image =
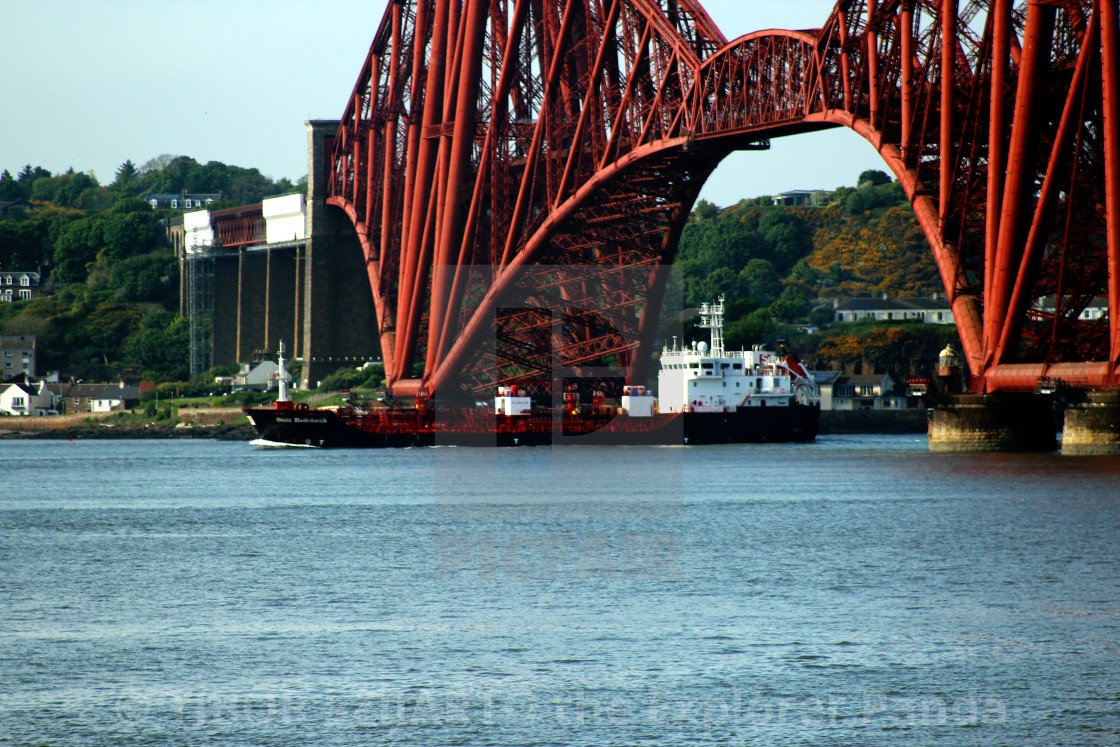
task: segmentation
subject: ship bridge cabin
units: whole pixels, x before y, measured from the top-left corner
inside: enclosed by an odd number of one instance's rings
[[[722,327],[724,307],[722,297],[717,304],[703,304],[700,311],[701,321],[699,327],[711,330],[711,342],[694,342],[690,345],[678,345],[676,339],[662,351],[658,383],[658,408],[660,412],[732,412],[741,407],[789,406],[793,402],[811,404],[819,399],[814,383],[801,371],[795,371],[781,355],[758,346],[749,351],[725,351],[723,342]]]

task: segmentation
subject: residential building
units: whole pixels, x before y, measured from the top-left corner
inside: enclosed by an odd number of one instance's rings
[[[853,375],[837,374],[820,383],[821,410],[906,410],[907,404],[905,393],[895,392],[896,382],[887,374]]]
[[[130,409],[139,405],[140,401],[140,386],[129,386],[121,382],[115,385],[104,385],[99,392],[95,393],[90,402],[90,412],[107,412]]]
[[[5,302],[24,301],[31,300],[38,291],[40,284],[40,274],[36,272],[8,271],[0,271],[0,301]]]
[[[220,200],[222,196],[220,193],[210,193],[198,194],[185,192],[178,194],[150,194],[144,198],[154,210],[168,209],[173,210],[196,210],[205,208],[215,201]]]
[[[1078,315],[1078,319],[1084,321],[1094,321],[1102,319],[1107,319],[1109,306],[1108,297],[1094,297]],[[1035,308],[1045,313],[1052,314],[1056,311],[1057,299],[1055,295],[1049,295],[1040,299],[1034,304]]]
[[[257,389],[265,389],[276,383],[275,377],[279,369],[277,362],[265,360],[253,365],[246,363],[240,364],[240,373],[234,377],[233,384],[237,387],[245,387]]]
[[[59,398],[58,409],[68,414],[81,413],[106,412],[130,409],[139,406],[141,386],[129,386],[122,382],[108,383],[63,382],[47,385]]]
[[[36,365],[36,339],[34,335],[14,335],[12,336],[0,336],[0,381],[10,379],[21,375],[26,376],[29,380],[37,378]]]
[[[831,198],[832,192],[824,190],[793,190],[784,192],[772,196],[773,205],[778,206],[813,206],[827,204]]]
[[[24,381],[4,384],[0,384],[0,415],[17,416],[57,414],[57,398],[46,382],[33,383]]]
[[[870,319],[881,321],[901,320],[917,320],[925,323],[944,324],[955,324],[949,301],[935,294],[929,297],[906,297],[890,298],[885,295],[881,297],[857,297],[836,305],[834,312],[834,322],[849,322]]]

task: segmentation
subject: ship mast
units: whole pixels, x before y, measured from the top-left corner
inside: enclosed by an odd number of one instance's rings
[[[722,357],[725,355],[723,335],[724,298],[721,294],[716,304],[702,303],[700,310],[701,321],[698,327],[711,330],[711,356],[716,357]]]
[[[284,360],[285,345],[282,339],[279,343],[278,364],[278,370],[276,375],[278,380],[278,402],[284,402],[288,401],[288,393],[287,388],[288,378],[288,374],[285,369],[285,358]]]

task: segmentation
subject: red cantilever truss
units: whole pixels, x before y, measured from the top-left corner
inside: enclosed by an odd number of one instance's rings
[[[989,390],[1030,389],[1041,375],[1057,376],[1092,388],[1116,388],[1120,357],[1120,67],[1116,0],[841,0],[819,31],[755,33],[728,43],[696,0],[391,0],[334,141],[328,202],[348,211],[365,250],[389,384],[398,392],[484,388],[501,381],[620,374],[643,381],[670,266],[686,217],[706,177],[726,154],[780,136],[835,126],[848,126],[874,144],[904,186],[926,233],[950,297],[975,383]],[[1108,297],[1110,313],[1105,320],[1082,320],[1082,311],[1097,296]]]

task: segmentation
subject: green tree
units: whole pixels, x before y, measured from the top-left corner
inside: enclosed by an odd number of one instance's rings
[[[172,303],[177,299],[178,285],[178,263],[170,253],[151,253],[124,259],[112,264],[109,273],[109,285],[118,301],[129,302],[155,302]]]
[[[27,198],[27,194],[21,185],[16,180],[6,168],[0,175],[0,201],[13,201]]]
[[[70,224],[54,243],[53,262],[54,268],[52,274],[56,279],[66,282],[84,282],[104,242],[101,223],[93,217],[85,217]]]
[[[139,329],[126,339],[122,351],[125,360],[157,374],[162,380],[186,380],[189,375],[189,361],[190,327],[189,320],[166,311],[152,313],[143,319]]]
[[[810,305],[807,299],[798,295],[792,295],[780,299],[771,304],[770,311],[773,316],[781,321],[790,322],[804,317],[809,313]]]
[[[55,178],[60,181],[56,193],[56,200],[59,205],[67,207],[74,207],[82,209],[92,209],[98,207],[98,183],[94,178],[84,172],[75,172],[71,169],[66,174]]]
[[[102,226],[104,245],[110,259],[119,260],[147,253],[160,243],[163,236],[163,228],[156,214],[147,203],[137,199],[126,199],[118,202],[110,209],[99,216]]]
[[[35,181],[44,177],[49,178],[52,176],[51,172],[38,166],[33,168],[28,163],[21,171],[17,178],[19,184],[24,190],[26,196],[32,195],[32,188]]]
[[[735,297],[738,286],[738,275],[728,267],[718,267],[707,275],[697,286],[697,293],[702,300],[714,301],[722,296]]]
[[[114,180],[107,189],[111,197],[115,201],[126,198],[137,197],[143,189],[138,181],[138,171],[130,158],[120,165],[116,171]]]
[[[777,327],[768,308],[761,308],[740,319],[725,325],[725,341],[728,348],[733,349],[747,349],[756,344],[765,344],[774,337]]]
[[[796,261],[809,253],[811,246],[802,229],[802,224],[794,214],[785,210],[771,210],[762,216],[759,223],[759,230],[763,237],[771,245],[771,261],[779,272],[787,272]]]
[[[829,305],[821,305],[812,309],[809,314],[809,322],[819,327],[823,327],[831,323],[834,317],[835,313],[834,309]]]
[[[39,250],[42,244],[42,238],[36,224],[20,215],[0,222],[0,270],[32,270],[38,267],[41,259]]]
[[[701,198],[696,204],[693,210],[693,215],[699,220],[707,220],[716,217],[718,210],[717,206]]]
[[[761,304],[768,305],[782,292],[781,279],[773,264],[765,259],[751,259],[739,274],[738,296],[742,298],[754,298]]]
[[[125,199],[106,211],[89,215],[73,222],[54,243],[53,258],[54,264],[53,277],[68,282],[84,282],[96,259],[103,254],[109,262],[113,262],[148,253],[160,243],[163,233],[161,224],[149,205],[137,199]]]
[[[857,188],[865,185],[876,186],[891,183],[892,179],[888,174],[880,170],[864,170],[859,176],[857,180]]]

